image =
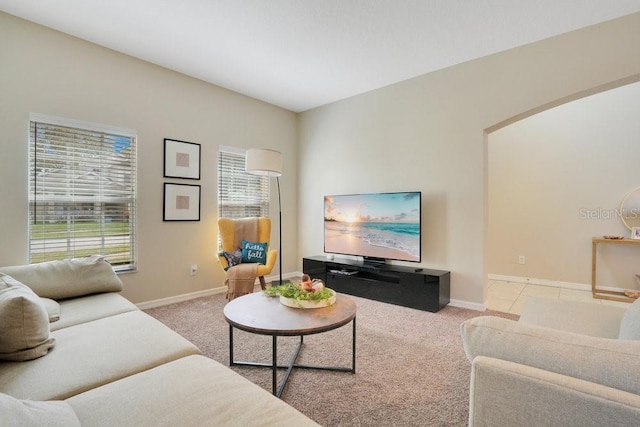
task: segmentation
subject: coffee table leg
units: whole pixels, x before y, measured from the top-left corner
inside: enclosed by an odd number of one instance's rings
[[[355,374],[356,370],[356,317],[354,317],[352,321],[353,332],[352,333],[352,373]]]
[[[277,362],[277,336],[273,334],[272,341],[272,391],[273,395],[277,395],[277,371],[278,367]]]
[[[229,324],[229,350],[230,348],[229,357],[229,365],[231,366],[235,365],[233,355],[233,326]]]

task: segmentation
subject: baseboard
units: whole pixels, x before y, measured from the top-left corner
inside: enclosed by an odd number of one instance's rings
[[[571,289],[591,292],[591,284],[586,284],[580,283],[559,281],[526,277],[512,276],[490,274],[486,277],[491,280],[505,281],[510,282],[526,284],[532,284],[556,287],[566,289]],[[623,292],[625,289],[616,287],[602,286],[598,285],[598,289]]]
[[[175,296],[139,303],[135,305],[142,310],[163,306],[190,300],[193,299],[210,296],[226,292],[226,287],[220,287],[186,294],[177,295]]]
[[[559,281],[526,277],[489,274],[487,279],[494,280],[503,281],[526,284],[533,284],[545,286],[549,286],[561,288],[587,291],[591,291],[591,285],[580,283]]]
[[[486,308],[485,304],[471,302],[462,300],[450,299],[449,306],[460,308],[468,309],[476,311],[485,312]]]
[[[144,310],[181,302],[203,297],[212,296],[218,294],[225,293],[227,290],[226,286],[185,294],[154,300],[144,302],[136,304],[139,309]],[[290,273],[286,274],[283,274],[283,279],[296,278],[300,277],[301,273]],[[276,281],[279,280],[279,275],[277,276],[268,276],[264,278],[266,282]],[[258,280],[256,280],[256,285],[260,284]]]
[[[284,279],[298,279],[299,282],[302,273],[298,272],[294,272],[292,273],[284,273],[282,277]],[[265,276],[265,280],[267,283],[271,282],[275,282],[279,280],[280,279],[279,275],[274,275],[276,276]]]

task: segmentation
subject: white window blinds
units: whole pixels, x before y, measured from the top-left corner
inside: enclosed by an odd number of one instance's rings
[[[218,201],[219,217],[235,218],[269,216],[270,181],[268,177],[251,175],[247,173],[245,167],[246,155],[245,150],[228,147],[220,147],[218,163]]]
[[[136,182],[136,137],[133,132],[114,130],[98,125],[68,122],[79,126],[69,126],[65,121],[32,116],[30,123],[29,224],[29,263],[73,258],[96,254],[104,255],[116,270],[134,270],[136,265],[135,242]]]

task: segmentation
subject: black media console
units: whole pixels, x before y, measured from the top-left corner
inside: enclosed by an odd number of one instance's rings
[[[325,256],[303,257],[303,272],[314,278],[322,279],[327,286],[339,292],[384,302],[432,312],[436,312],[450,302],[450,272],[444,271],[386,264],[377,264],[373,265],[346,259],[338,259],[328,260]]]

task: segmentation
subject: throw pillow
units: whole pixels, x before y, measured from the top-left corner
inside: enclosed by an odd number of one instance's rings
[[[2,414],[2,425],[18,426],[34,426],[38,425],[57,426],[80,426],[80,423],[75,413],[70,405],[63,401],[40,401],[20,400],[6,394],[0,393],[0,414]]]
[[[49,318],[43,303],[37,295],[27,287],[9,276],[0,273],[0,326],[0,360],[19,361],[32,360],[47,354],[54,344],[54,339],[50,337]]]
[[[219,256],[223,256],[226,260],[228,265],[225,269],[225,271],[229,269],[229,268],[239,264],[242,262],[242,253],[239,249],[238,251],[228,252],[221,252]]]
[[[619,339],[624,340],[640,340],[640,297],[628,307],[624,315],[620,324]]]
[[[105,292],[120,292],[123,288],[123,284],[109,263],[100,254],[86,257],[67,260],[51,261],[27,265],[0,267],[0,272],[7,274],[31,288],[38,296],[55,299],[61,299]]]
[[[259,243],[242,240],[242,263],[251,263],[266,264],[267,243]]]
[[[49,322],[52,323],[58,321],[60,318],[61,310],[60,306],[58,302],[52,299],[46,298],[40,298],[44,305],[49,318]]]

